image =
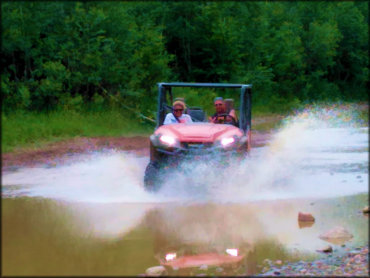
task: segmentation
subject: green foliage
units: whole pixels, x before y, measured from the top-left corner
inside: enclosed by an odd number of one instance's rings
[[[251,83],[254,87],[253,104],[273,110],[289,109],[299,103],[326,100],[347,100],[368,101],[367,87],[369,82],[368,57],[368,4],[359,2],[172,2],[27,2],[9,1],[1,3],[2,19],[2,60],[1,79],[3,112],[10,113],[15,110],[56,111],[66,109],[102,111],[123,103],[148,115],[152,115],[156,108],[157,82],[168,81]],[[209,99],[202,99],[195,91],[190,93],[189,98],[194,106],[209,105],[216,93],[211,91],[205,95]]]
[[[146,95],[154,97],[155,91],[153,84],[169,77],[171,72],[168,65],[172,57],[166,53],[162,33],[162,27],[151,24],[151,18],[139,18],[130,14],[130,9],[134,4],[125,2],[114,5],[102,2],[86,3],[75,2],[71,3],[31,3],[15,2],[2,4],[2,11],[5,16],[3,38],[6,42],[3,48],[6,64],[2,74],[9,77],[8,85],[15,81],[15,86],[8,86],[8,95],[16,95],[19,82],[28,87],[31,101],[27,108],[38,111],[56,109],[65,97],[63,95],[81,95],[86,103],[91,102],[94,95],[99,94],[106,98],[119,94],[122,101],[134,105],[138,103],[137,98]],[[10,98],[4,98],[4,107],[11,104]]]
[[[3,105],[3,111],[7,113],[11,113],[13,111],[20,109],[24,109],[28,107],[30,103],[30,94],[27,84],[21,84],[17,85],[17,83],[13,81],[10,81],[8,76],[2,74],[1,79],[1,91],[2,103],[7,105]]]
[[[70,138],[77,136],[128,136],[138,134],[149,134],[153,129],[153,125],[143,122],[128,111],[115,109],[95,111],[78,111],[65,109],[61,111],[45,112],[40,113],[32,112],[18,111],[9,115],[2,115],[2,151],[7,152],[12,151],[15,147],[30,146],[36,146],[45,142],[57,141]],[[74,98],[73,101],[79,101]],[[69,106],[73,106],[72,102]]]

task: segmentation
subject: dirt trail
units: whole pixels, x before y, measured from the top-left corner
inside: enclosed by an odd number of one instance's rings
[[[42,147],[34,149],[30,149],[22,148],[9,153],[2,154],[2,170],[4,171],[23,166],[34,166],[38,164],[47,164],[51,165],[65,161],[77,154],[90,153],[88,152],[113,149],[117,150],[132,151],[139,155],[149,155],[149,136],[135,136],[133,137],[78,137],[73,139],[47,144]],[[271,132],[262,132],[254,131],[252,134],[252,147],[264,145],[271,137]]]

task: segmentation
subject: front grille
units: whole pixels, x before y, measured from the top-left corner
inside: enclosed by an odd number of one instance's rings
[[[206,149],[212,147],[213,144],[211,143],[206,143],[190,142],[182,142],[182,147],[188,149]]]
[[[207,153],[212,151],[212,149],[211,149],[213,145],[212,143],[200,143],[188,142],[184,142],[183,141],[182,146],[186,151],[189,154],[202,154]]]
[[[201,143],[195,142],[197,143],[191,142],[183,142],[182,145],[182,147],[188,150],[205,150],[210,148],[214,145],[211,143]]]

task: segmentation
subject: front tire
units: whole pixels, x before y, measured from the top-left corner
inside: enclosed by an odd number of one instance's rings
[[[160,183],[159,176],[159,172],[160,170],[157,164],[153,162],[149,162],[145,170],[144,179],[144,184],[145,190],[152,192],[156,192],[159,190],[160,186],[159,181]]]

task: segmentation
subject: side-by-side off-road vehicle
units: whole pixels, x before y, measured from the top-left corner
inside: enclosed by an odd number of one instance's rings
[[[197,83],[158,83],[158,106],[156,126],[154,133],[150,137],[150,161],[145,171],[144,182],[145,189],[151,191],[155,191],[159,189],[164,178],[163,172],[170,167],[176,164],[184,159],[207,158],[207,156],[244,156],[249,152],[251,145],[251,91],[252,85],[248,84]],[[210,123],[204,110],[199,107],[188,107],[185,111],[192,119],[193,123],[179,123],[163,125],[164,120],[167,114],[172,112],[173,95],[172,90],[175,87],[239,89],[240,95],[240,99],[239,116],[237,120],[227,121],[229,110],[233,108],[233,99],[229,99],[225,100],[227,109],[226,114],[217,115],[223,119],[222,123]]]

